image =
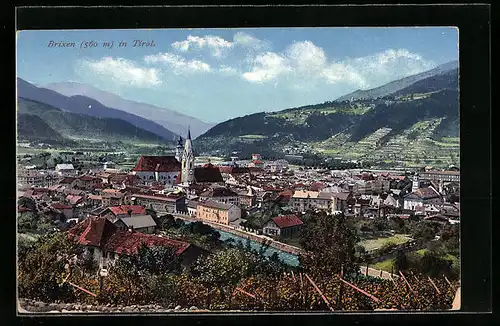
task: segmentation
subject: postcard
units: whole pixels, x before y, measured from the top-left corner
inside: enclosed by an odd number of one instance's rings
[[[293,28],[42,30],[17,30],[17,281],[18,313],[27,314],[86,314],[149,313],[184,314],[230,312],[314,312],[443,311],[460,309],[460,174],[458,28],[452,27],[327,27]]]

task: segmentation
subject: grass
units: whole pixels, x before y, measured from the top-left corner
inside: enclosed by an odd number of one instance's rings
[[[373,250],[377,248],[380,248],[386,244],[392,244],[397,245],[405,243],[409,241],[409,237],[407,235],[401,234],[395,234],[394,236],[390,237],[381,238],[373,239],[367,239],[359,242],[359,244],[363,246],[367,251]]]
[[[392,272],[393,270],[394,264],[394,260],[392,259],[388,259],[380,262],[377,262],[374,266],[368,266],[375,269],[382,270],[388,272]]]

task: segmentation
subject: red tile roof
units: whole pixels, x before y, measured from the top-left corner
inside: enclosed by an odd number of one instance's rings
[[[96,181],[99,179],[86,175],[79,177],[78,179],[82,181]]]
[[[309,190],[314,191],[318,191],[323,189],[326,188],[326,184],[325,184],[321,182],[315,182],[310,185]]]
[[[67,200],[73,205],[77,204],[77,203],[83,199],[83,197],[81,196],[69,195],[66,197],[66,201]]]
[[[67,177],[63,178],[59,183],[62,184],[69,184],[73,182],[73,181],[77,179],[73,177]]]
[[[287,215],[285,216],[281,216],[275,217],[272,219],[274,223],[276,223],[277,226],[282,229],[283,228],[291,227],[301,225],[304,223],[296,216],[294,215]]]
[[[260,164],[258,165],[263,164],[265,163],[259,160],[252,160],[251,163],[256,164]]]
[[[137,205],[123,205],[121,206],[114,206],[107,208],[115,215],[128,215],[128,211],[130,210],[132,215],[142,215],[146,214],[146,212],[145,207]]]
[[[131,171],[164,172],[177,172],[181,170],[181,163],[177,161],[177,159],[173,156],[141,156],[136,166]]]
[[[88,194],[88,199],[93,200],[102,200],[102,196],[96,195],[94,195],[90,194],[89,196]]]
[[[51,204],[52,208],[60,210],[63,209],[71,209],[72,207],[72,206],[61,203],[54,203],[56,204]]]
[[[107,239],[116,232],[117,228],[106,218],[90,217],[85,220],[77,224],[72,228],[68,230],[68,234],[78,243],[82,245],[88,245],[98,247],[105,244]]]
[[[28,212],[32,211],[32,210],[24,206],[18,206],[18,212]]]

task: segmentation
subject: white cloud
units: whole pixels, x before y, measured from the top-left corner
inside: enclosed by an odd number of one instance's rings
[[[265,52],[267,53],[260,54],[253,60],[254,66],[252,70],[243,74],[243,78],[251,82],[263,82],[270,81],[276,79],[279,75],[290,72],[292,68],[290,66],[287,61],[289,61],[285,57],[276,53],[270,52]]]
[[[150,63],[161,63],[169,65],[173,69],[174,73],[179,74],[184,73],[203,72],[207,72],[211,71],[210,65],[202,61],[196,60],[187,60],[181,56],[176,54],[168,53],[157,53],[159,54],[149,55],[144,57],[145,62]]]
[[[81,63],[85,69],[89,69],[92,73],[109,78],[115,83],[128,85],[145,88],[160,85],[162,82],[159,77],[157,69],[153,68],[147,68],[139,66],[133,61],[121,58],[104,57],[99,60],[83,60]]]
[[[242,47],[250,48],[256,50],[260,50],[265,49],[269,47],[269,42],[264,41],[257,38],[247,33],[243,32],[238,32],[234,35],[233,40],[234,44],[244,46]]]
[[[334,62],[329,62],[324,50],[309,41],[293,42],[281,53],[267,52],[263,54],[259,54],[252,58],[250,71],[243,73],[243,78],[250,82],[259,83],[272,81],[284,77],[289,81],[295,84],[304,84],[304,79],[312,82],[321,81],[329,83],[340,83],[361,88],[369,88],[378,86],[387,82],[431,69],[435,66],[434,62],[425,59],[421,56],[404,49],[391,49],[369,56],[350,59]]]
[[[171,44],[172,47],[177,50],[182,52],[186,52],[193,48],[196,49],[208,48],[213,56],[220,57],[224,55],[226,51],[233,47],[233,43],[222,38],[217,36],[209,35],[201,37],[189,35],[186,40],[182,41],[178,41]]]

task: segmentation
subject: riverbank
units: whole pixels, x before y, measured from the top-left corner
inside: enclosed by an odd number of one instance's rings
[[[274,248],[287,253],[294,255],[299,255],[303,253],[303,249],[283,243],[275,240],[269,237],[259,235],[235,228],[231,226],[215,223],[210,222],[191,217],[186,216],[181,214],[174,214],[174,216],[182,219],[188,221],[193,222],[198,221],[211,226],[216,229],[224,231],[246,239],[252,240],[262,244],[268,243],[270,247]]]

